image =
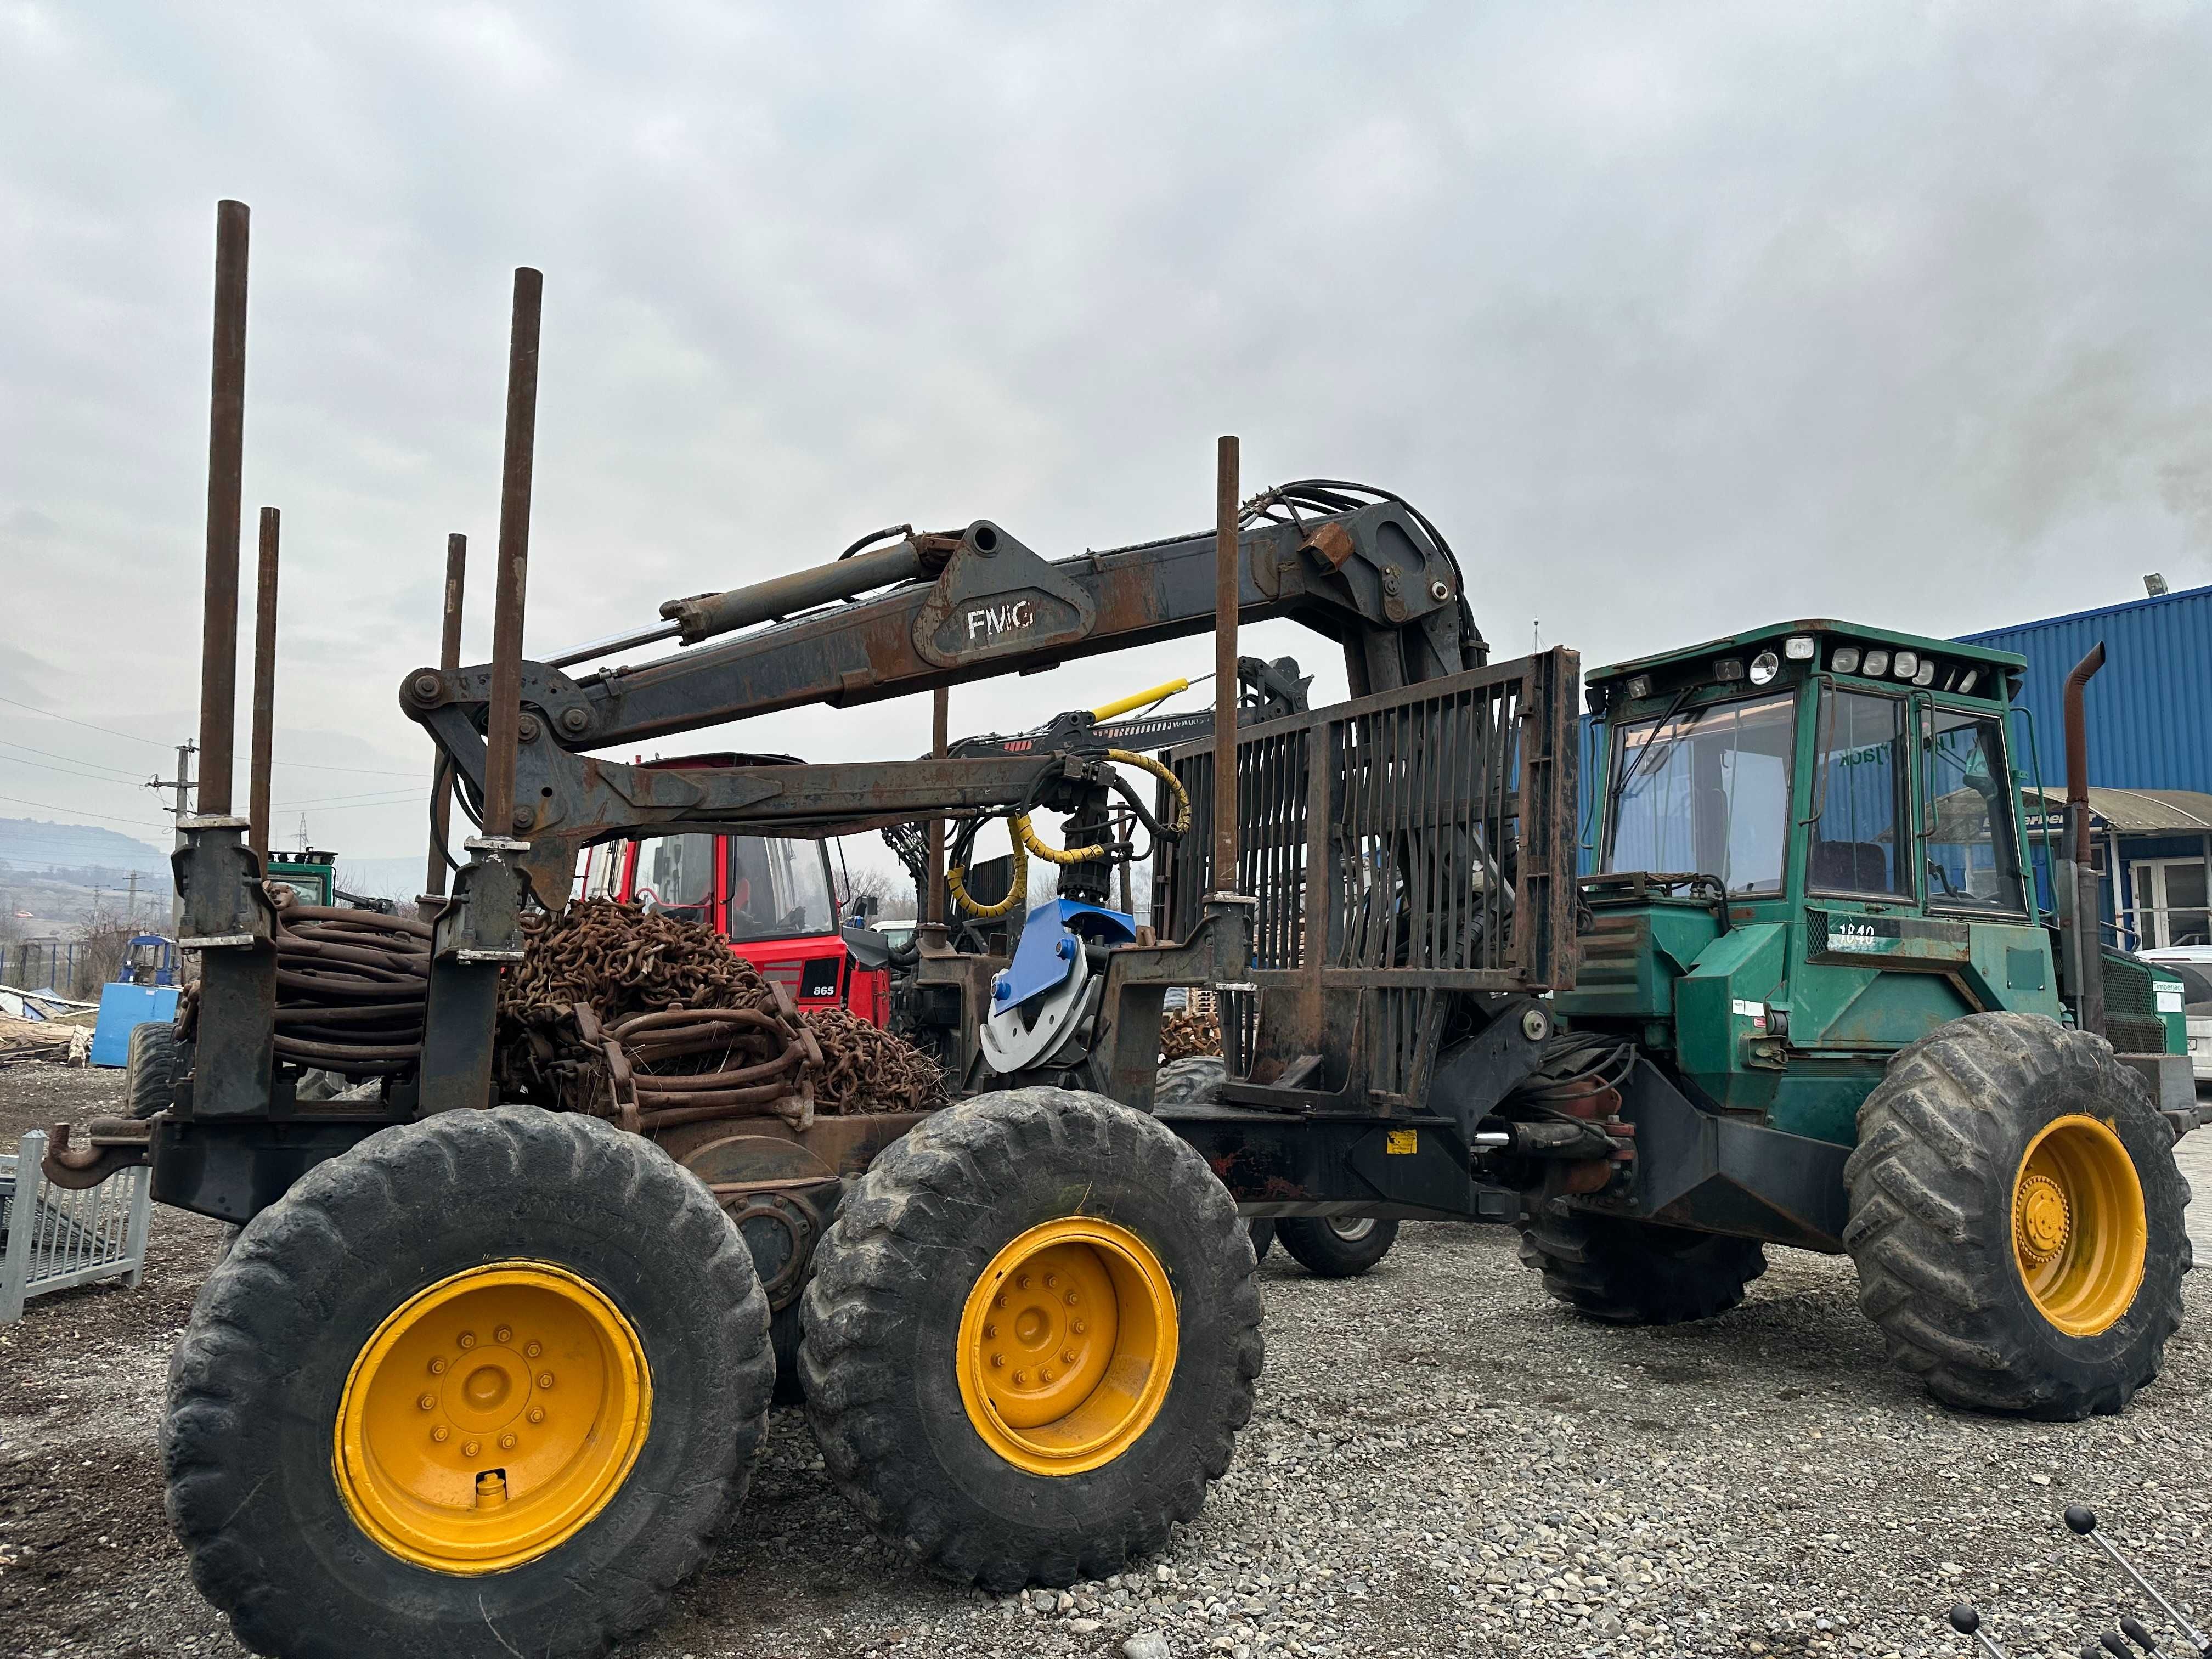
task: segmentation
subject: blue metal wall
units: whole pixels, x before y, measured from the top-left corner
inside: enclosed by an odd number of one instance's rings
[[[2100,640],[2107,648],[2106,665],[2090,684],[2084,701],[2091,784],[2104,787],[2212,792],[2212,586],[1961,637],[1961,642],[2020,653],[2028,662],[2021,702],[2033,711],[2042,782],[2054,791],[2063,787],[2063,685],[2070,669]]]

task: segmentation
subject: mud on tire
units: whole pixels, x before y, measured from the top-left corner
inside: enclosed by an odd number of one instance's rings
[[[877,1158],[821,1244],[806,1296],[800,1366],[810,1423],[832,1479],[875,1530],[943,1576],[999,1589],[1106,1576],[1164,1545],[1172,1521],[1190,1519],[1229,1464],[1261,1367],[1261,1306],[1250,1240],[1229,1195],[1196,1152],[1154,1120],[1094,1094],[1029,1087],[979,1097],[941,1110]],[[1127,1231],[1155,1256],[1172,1288],[1178,1342],[1171,1376],[1155,1417],[1110,1461],[1072,1475],[1034,1473],[1006,1458],[984,1439],[962,1396],[957,1356],[969,1293],[1006,1246],[1044,1224],[1080,1215]]]
[[[1523,1231],[1520,1255],[1524,1266],[1540,1272],[1548,1295],[1591,1317],[1610,1323],[1664,1325],[1711,1317],[1741,1303],[1746,1285],[1763,1274],[1767,1266],[1762,1247],[1754,1241],[1577,1211],[1554,1200]]]
[[[1992,1012],[1957,1019],[1901,1051],[1858,1111],[1859,1143],[1846,1166],[1851,1210],[1844,1240],[1858,1268],[1862,1310],[1881,1329],[1890,1356],[1948,1405],[2057,1419],[2116,1412],[2156,1375],[2181,1313],[2181,1280],[2191,1261],[2183,1213],[2191,1194],[2172,1158],[2172,1134],[2139,1080],[2116,1060],[2108,1043],[2038,1016]],[[2066,1116],[2088,1116],[2116,1133],[2141,1185],[2146,1243],[2141,1281],[2124,1314],[2094,1334],[2072,1335],[2046,1318],[2029,1291],[2014,1250],[2015,1187],[2029,1144],[2049,1125]]]
[[[647,1142],[586,1117],[508,1107],[389,1128],[312,1170],[248,1224],[207,1279],[172,1362],[161,1441],[170,1516],[203,1595],[229,1615],[239,1639],[258,1652],[308,1659],[419,1652],[489,1659],[595,1654],[654,1622],[674,1586],[696,1569],[750,1480],[772,1382],[766,1305],[744,1243],[705,1188]],[[599,1511],[544,1553],[501,1571],[434,1571],[388,1551],[359,1525],[333,1474],[333,1437],[352,1369],[370,1336],[419,1291],[466,1271],[507,1261],[562,1268],[611,1301],[639,1338],[651,1386],[649,1419],[635,1461]]]

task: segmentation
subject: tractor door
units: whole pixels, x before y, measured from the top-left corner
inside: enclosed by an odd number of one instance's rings
[[[1854,1139],[1856,1105],[1895,1052],[1954,1018],[1999,1006],[2055,1014],[2058,1012],[2048,937],[2029,910],[2021,866],[2018,793],[2008,758],[2002,709],[1905,688],[1878,688],[1821,676],[1810,719],[1808,795],[1802,822],[1802,933],[1784,1012],[1790,1085],[1776,1097],[1775,1127],[1847,1144]]]

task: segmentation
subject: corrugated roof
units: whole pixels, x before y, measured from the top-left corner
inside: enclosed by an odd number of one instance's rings
[[[2090,779],[2094,784],[2151,791],[2212,792],[2212,587],[2198,587],[2015,627],[1966,635],[1967,642],[2017,650],[2028,663],[2018,702],[2033,711],[2038,761],[2029,763],[2032,781],[2055,790],[2064,783],[2062,688],[2066,674],[2095,644],[2106,646],[2106,665],[2089,684],[2085,702]]]
[[[2091,811],[2108,829],[2124,834],[2199,833],[2212,830],[2212,793],[2180,790],[2137,790],[2093,786],[2087,791]],[[2041,792],[2052,811],[2063,806],[2065,793],[2063,788],[2045,788]]]

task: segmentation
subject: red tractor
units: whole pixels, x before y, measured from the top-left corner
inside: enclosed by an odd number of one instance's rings
[[[880,1027],[889,1015],[889,974],[884,968],[863,969],[850,955],[838,929],[845,917],[839,896],[850,884],[837,879],[842,853],[834,860],[830,840],[684,832],[588,848],[578,860],[575,892],[580,896],[641,902],[651,908],[711,926],[766,978],[781,982],[800,1007],[841,1006]],[[644,762],[644,768],[752,767],[798,763],[794,757],[725,752]]]

